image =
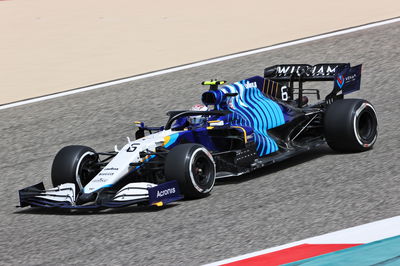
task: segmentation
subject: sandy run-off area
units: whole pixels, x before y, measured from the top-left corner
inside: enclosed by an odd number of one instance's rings
[[[122,0],[107,1],[101,0],[60,1],[48,0],[0,0],[0,30],[1,34],[0,49],[0,104],[31,98],[152,71],[288,41],[400,16],[400,0],[367,1],[363,0],[348,1],[344,0],[326,1],[317,0],[301,1],[277,1],[253,0],[245,1],[229,0],[213,1],[209,0],[197,1],[169,0],[142,1]]]

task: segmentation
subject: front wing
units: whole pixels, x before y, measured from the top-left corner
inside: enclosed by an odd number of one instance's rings
[[[162,206],[168,203],[182,199],[183,197],[180,193],[178,183],[175,180],[160,184],[155,184],[143,182],[131,183],[125,186],[116,192],[107,191],[103,193],[99,192],[94,201],[83,204],[76,204],[79,197],[76,193],[74,184],[70,183],[63,184],[57,187],[46,190],[42,182],[32,186],[19,190],[20,207],[24,207],[28,206],[35,207],[56,208],[75,209],[88,209],[107,208],[124,207],[139,203],[146,203],[150,205]]]

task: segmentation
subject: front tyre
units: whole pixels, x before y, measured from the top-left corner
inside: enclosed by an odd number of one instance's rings
[[[371,149],[376,141],[378,132],[378,126],[376,113],[372,104],[365,100],[359,99],[345,99],[343,100],[338,100],[327,107],[324,119],[324,128],[327,144],[334,150],[342,152],[359,152]]]
[[[204,146],[197,144],[182,144],[173,148],[167,155],[165,163],[165,169],[164,169],[167,180],[177,180],[182,193],[187,198],[200,198],[209,194],[214,187],[216,172],[216,167],[212,156]]]
[[[96,175],[100,170],[98,163],[99,159],[98,155],[92,148],[84,146],[76,145],[68,146],[61,149],[57,154],[53,162],[51,173],[52,182],[54,186],[57,186],[66,183],[75,183],[77,191],[82,190],[84,186],[90,182]]]

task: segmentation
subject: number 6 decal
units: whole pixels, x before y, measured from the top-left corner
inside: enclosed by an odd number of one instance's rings
[[[282,88],[281,86],[281,98],[283,101],[287,101],[289,97],[288,93],[288,89],[287,86],[283,86]]]

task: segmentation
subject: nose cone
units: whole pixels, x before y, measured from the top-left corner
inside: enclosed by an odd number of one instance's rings
[[[97,193],[95,192],[93,193],[83,193],[78,196],[77,203],[78,205],[82,205],[86,203],[93,202],[95,202],[97,197]]]

